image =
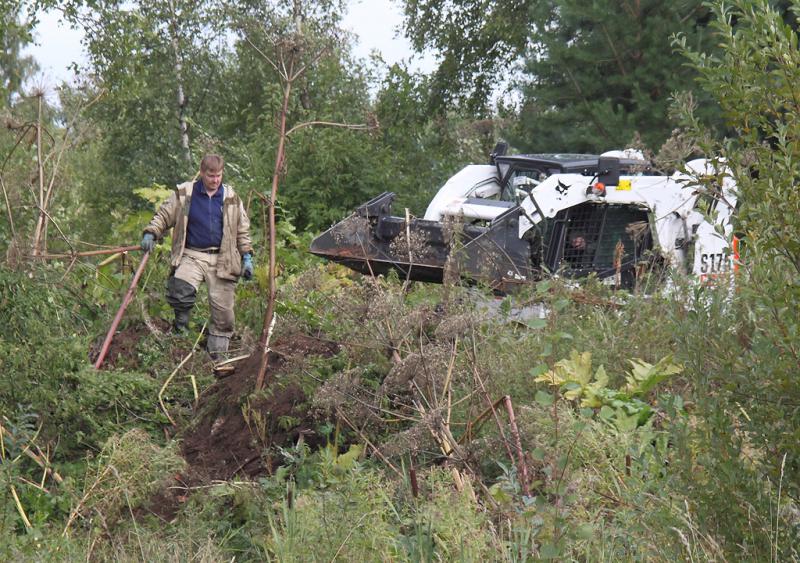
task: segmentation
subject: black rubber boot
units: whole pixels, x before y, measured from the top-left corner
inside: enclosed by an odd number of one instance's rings
[[[173,308],[175,315],[175,319],[173,325],[173,332],[177,334],[185,334],[188,330],[188,325],[191,311],[196,299],[196,289],[190,284],[182,279],[170,276],[167,281],[167,287],[166,300]]]
[[[182,310],[174,309],[175,317],[173,327],[173,332],[179,335],[183,335],[187,334],[190,315],[190,310]]]

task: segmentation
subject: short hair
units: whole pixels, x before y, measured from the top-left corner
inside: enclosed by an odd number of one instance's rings
[[[224,160],[220,155],[214,154],[208,154],[203,157],[200,164],[200,168],[201,172],[212,171],[219,171],[223,170],[224,164]]]

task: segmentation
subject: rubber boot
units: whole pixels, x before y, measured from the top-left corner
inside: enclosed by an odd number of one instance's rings
[[[188,327],[190,315],[190,310],[184,310],[174,309],[175,316],[173,326],[173,333],[179,335],[186,335],[188,332]]]
[[[176,334],[185,334],[188,330],[188,325],[191,311],[194,305],[196,298],[196,289],[189,283],[173,276],[168,277],[167,286],[166,300],[172,307],[175,315],[175,319],[173,325],[173,332]]]
[[[223,357],[227,353],[230,341],[230,337],[214,335],[209,335],[207,341],[206,348],[212,359],[217,360]]]

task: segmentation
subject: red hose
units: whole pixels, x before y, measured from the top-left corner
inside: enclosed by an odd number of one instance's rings
[[[124,314],[124,311],[132,300],[135,289],[147,263],[150,255],[150,251],[144,253],[141,261],[136,271],[130,286],[113,321],[111,326],[106,336],[98,357],[94,365],[94,369],[99,369],[104,360],[114,336],[116,330]]]

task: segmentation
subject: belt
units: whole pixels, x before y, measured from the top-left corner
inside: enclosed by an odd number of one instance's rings
[[[186,248],[193,251],[205,253],[210,254],[218,254],[220,250],[218,247],[199,248],[191,247],[187,246]]]

